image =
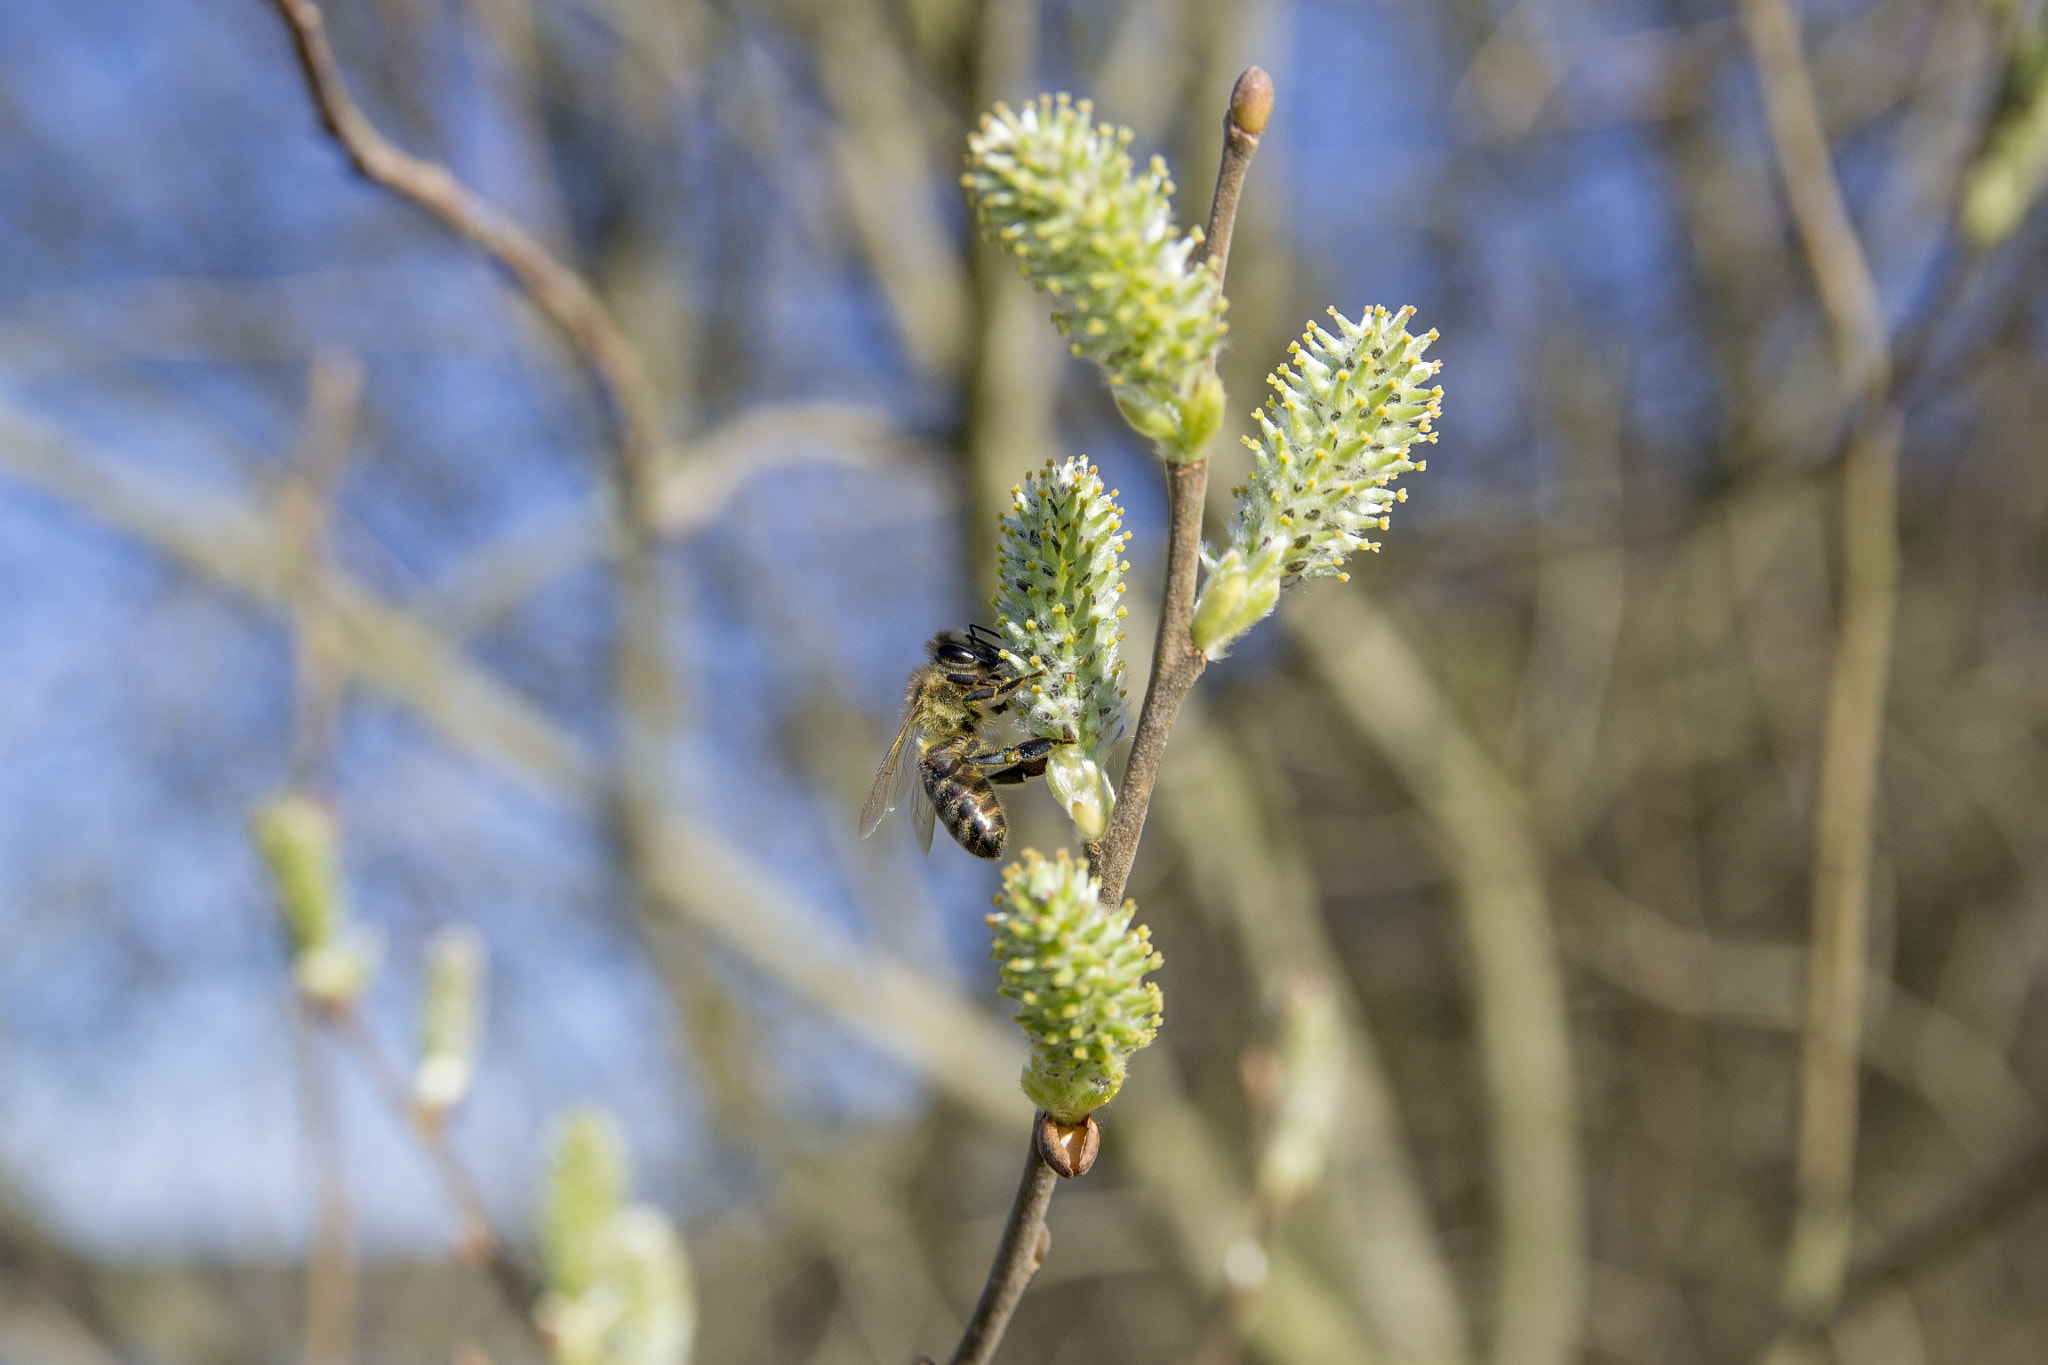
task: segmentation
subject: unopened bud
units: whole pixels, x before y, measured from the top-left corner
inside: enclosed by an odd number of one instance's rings
[[[1278,556],[1270,552],[1252,558],[1234,546],[1212,564],[1198,600],[1191,628],[1192,644],[1211,660],[1223,657],[1231,644],[1275,608],[1283,578]]]
[[[1064,1124],[1041,1111],[1034,1144],[1041,1159],[1062,1178],[1071,1178],[1086,1174],[1092,1167],[1099,1152],[1100,1131],[1092,1116],[1084,1115],[1078,1123]]]
[[[293,977],[303,997],[325,1006],[341,1006],[355,999],[367,986],[381,951],[378,935],[350,922],[339,869],[338,837],[333,816],[325,805],[301,793],[286,793],[267,802],[253,817],[253,835],[271,873],[280,913],[293,947]]]
[[[1178,450],[1168,452],[1168,458],[1183,462],[1197,458],[1221,425],[1226,399],[1222,382],[1212,369],[1201,372],[1194,385],[1193,392],[1184,405],[1180,426]]]
[[[1115,801],[1115,794],[1107,776],[1095,760],[1081,753],[1077,746],[1063,746],[1049,756],[1045,775],[1049,789],[1073,820],[1078,834],[1084,843],[1096,843],[1104,836]]]
[[[440,930],[429,943],[426,981],[422,997],[420,1063],[415,1079],[415,1101],[429,1114],[443,1114],[463,1100],[473,1077],[480,1043],[485,1005],[485,948],[480,935],[472,927],[456,925]]]
[[[1270,76],[1255,64],[1246,69],[1237,80],[1232,91],[1229,115],[1230,121],[1240,129],[1255,136],[1263,133],[1272,112],[1274,101],[1274,89]]]

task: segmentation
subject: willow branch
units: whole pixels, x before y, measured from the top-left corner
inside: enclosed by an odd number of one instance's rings
[[[298,608],[294,615],[294,714],[291,769],[296,787],[324,795],[330,787],[336,722],[346,678],[334,615],[328,605],[325,584],[330,565],[329,545],[334,489],[347,454],[364,383],[363,363],[350,353],[328,352],[316,355],[308,373],[306,411],[294,473],[280,496],[277,517],[286,542]]]
[[[362,176],[417,205],[493,257],[511,273],[550,321],[564,334],[600,385],[619,426],[621,484],[629,523],[635,530],[649,530],[656,459],[666,447],[659,401],[638,352],[584,280],[495,205],[476,194],[440,164],[407,153],[390,142],[370,122],[346,90],[325,32],[323,14],[311,0],[272,0],[289,29],[300,65],[323,124]]]
[[[297,1020],[301,1107],[305,1142],[315,1171],[318,1193],[313,1234],[305,1267],[304,1358],[306,1365],[351,1365],[355,1357],[359,1280],[353,1211],[343,1164],[332,1072],[323,1053],[316,1007],[302,1002]]]
[[[1090,859],[1102,880],[1101,904],[1120,906],[1167,738],[1180,706],[1204,667],[1205,659],[1191,640],[1207,473],[1204,454],[1182,463],[1169,463],[1169,536],[1167,568],[1152,670],[1120,796],[1103,840],[1090,848]],[[1004,1235],[980,1300],[952,1360],[953,1365],[980,1365],[993,1353],[1015,1305],[1036,1269],[1036,1257],[1025,1252],[1039,1246],[1054,1176],[1037,1155],[1038,1119],[1034,1119],[1033,1153],[1007,1219]],[[1205,241],[1205,262],[1223,281],[1231,234],[1246,173],[1271,110],[1272,82],[1261,69],[1251,66],[1236,81],[1225,121],[1225,145]]]
[[[1039,1154],[1036,1132],[1042,1117],[1035,1120],[1024,1170],[988,1280],[975,1310],[949,1365],[982,1365],[992,1356],[1016,1306],[1041,1263],[1049,1241],[1043,1220],[1058,1176]]]
[[[1180,706],[1205,668],[1206,658],[1193,643],[1190,630],[1195,606],[1208,469],[1205,453],[1184,462],[1167,464],[1169,509],[1167,564],[1151,671],[1119,797],[1106,832],[1091,859],[1102,880],[1102,904],[1115,907],[1122,901],[1167,740]],[[1203,249],[1205,262],[1222,283],[1243,182],[1272,108],[1272,84],[1264,70],[1249,67],[1235,83],[1225,124],[1224,149]]]

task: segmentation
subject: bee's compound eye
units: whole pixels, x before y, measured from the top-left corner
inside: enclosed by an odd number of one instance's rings
[[[975,654],[969,649],[962,645],[954,643],[948,643],[940,646],[935,655],[936,660],[943,665],[955,668],[970,668],[977,662]]]

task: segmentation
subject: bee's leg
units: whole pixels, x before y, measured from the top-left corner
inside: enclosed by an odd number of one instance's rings
[[[1043,776],[1047,765],[1047,757],[1041,756],[1033,759],[1029,759],[985,775],[991,784],[1002,785],[1022,784],[1031,778]]]
[[[1009,785],[1023,783],[1028,777],[1042,774],[1048,756],[1056,744],[1067,742],[1035,737],[1010,748],[968,756],[966,761],[979,767],[998,769],[984,774],[991,783]]]
[[[1031,673],[985,684],[968,692],[964,698],[969,701],[983,701],[1001,697],[1006,698],[1025,683],[1044,675],[1045,670],[1041,669]],[[965,684],[976,680],[970,677],[958,675],[948,675],[950,680]]]

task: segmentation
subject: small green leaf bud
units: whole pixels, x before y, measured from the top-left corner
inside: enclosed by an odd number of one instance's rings
[[[1172,187],[1164,162],[1155,157],[1141,176],[1133,173],[1129,131],[1093,123],[1091,103],[1044,95],[1016,112],[999,103],[970,138],[964,187],[986,237],[1011,254],[1024,276],[1054,300],[1054,319],[1076,353],[1100,365],[1116,391],[1120,408],[1135,428],[1169,450],[1186,442],[1190,424],[1184,415],[1213,366],[1224,332],[1225,301],[1215,274],[1192,258],[1201,237],[1175,231],[1170,202]]]
[[[1225,389],[1215,371],[1205,371],[1197,380],[1193,392],[1184,408],[1177,450],[1168,451],[1168,458],[1180,457],[1183,461],[1192,459],[1199,455],[1221,425],[1226,401]]]
[[[486,958],[482,936],[466,925],[444,927],[430,940],[427,951],[427,972],[420,1017],[420,1062],[415,1078],[415,1102],[428,1115],[442,1115],[461,1101],[470,1088],[479,1047],[484,1013]]]
[[[281,917],[293,949],[293,974],[299,989],[307,999],[335,1007],[353,1001],[367,986],[380,953],[377,935],[351,923],[341,882],[337,831],[332,813],[323,803],[301,793],[285,793],[260,806],[252,821],[254,839],[271,872]]]
[[[1273,610],[1278,598],[1283,576],[1277,550],[1250,560],[1234,546],[1210,564],[1191,626],[1192,644],[1211,660],[1223,657],[1230,644]]]
[[[1049,756],[1045,775],[1049,789],[1070,815],[1083,842],[1093,844],[1102,838],[1115,803],[1115,792],[1099,763],[1080,752],[1076,746],[1062,746]]]
[[[1053,790],[1091,842],[1106,825],[1115,795],[1101,771],[1108,750],[1125,731],[1127,710],[1119,648],[1123,637],[1121,508],[1084,458],[1036,470],[1013,490],[1013,514],[1003,520],[999,534],[998,633],[1008,645],[1010,665],[1019,671],[1041,673],[1017,694],[1026,728],[1034,735],[1059,742],[1047,766]]]
[[[1115,1096],[1125,1076],[1129,1056],[1151,1042],[1160,1023],[1162,1001],[1158,985],[1142,978],[1162,963],[1143,926],[1132,928],[1133,902],[1113,911],[1099,904],[1101,886],[1084,861],[1076,863],[1063,849],[1053,861],[1027,849],[1019,861],[1005,869],[1003,890],[988,921],[993,931],[992,955],[1000,965],[1001,993],[1019,1003],[1017,1018],[1033,1047],[1021,1080],[1025,1095],[1062,1125],[1071,1126]]]
[[[1178,441],[1182,431],[1182,422],[1170,405],[1163,404],[1144,389],[1129,384],[1112,387],[1112,395],[1121,414],[1132,428],[1140,434],[1162,445]]]

